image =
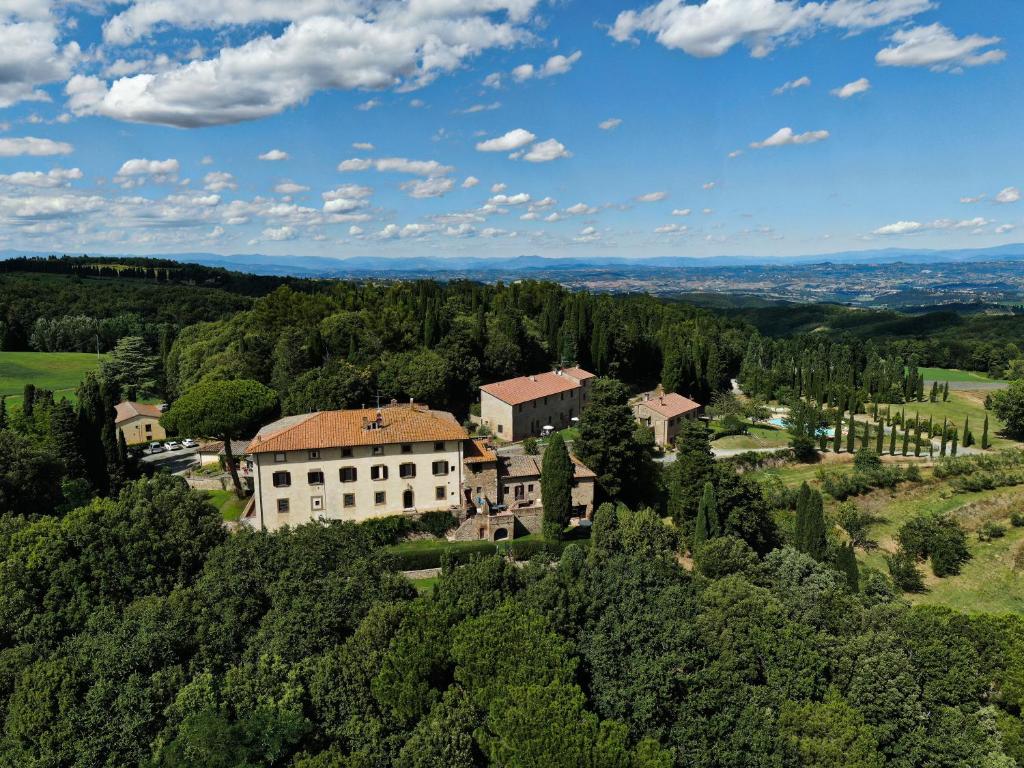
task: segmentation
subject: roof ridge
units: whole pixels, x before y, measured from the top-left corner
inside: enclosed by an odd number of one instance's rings
[[[297,418],[304,415],[308,417],[295,422],[265,435],[261,435],[258,431],[253,440],[257,442],[263,442],[270,439],[278,437],[307,423],[315,417],[322,415],[326,411],[316,411],[309,414],[298,414],[294,416],[282,417],[282,419],[291,418]]]

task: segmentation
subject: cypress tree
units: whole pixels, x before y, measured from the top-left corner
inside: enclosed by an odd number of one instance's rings
[[[915,457],[920,457],[921,433],[921,423],[919,411],[915,418],[915,432],[914,453]]]
[[[938,381],[933,381],[929,397],[929,401],[933,403],[937,401],[938,391]]]
[[[884,447],[884,425],[880,424],[877,431],[876,436],[876,452],[880,457],[883,453]]]
[[[981,448],[986,451],[989,447],[989,437],[988,433],[989,425],[989,419],[987,414],[986,414],[983,425],[983,430],[981,444]]]
[[[847,452],[851,454],[855,452],[856,426],[856,420],[853,411],[851,411],[846,441],[846,446]]]
[[[834,437],[834,453],[839,453],[841,449],[841,440],[843,419],[843,415],[842,411],[839,411],[836,422],[836,425]]]
[[[969,422],[969,416],[965,418],[963,441],[964,447],[970,447],[973,443],[973,437],[970,431]]]
[[[958,445],[959,439],[958,431],[954,429],[951,440],[950,454],[953,458],[957,456]]]
[[[796,543],[799,550],[804,552],[820,562],[824,559],[827,548],[827,544],[822,495],[816,491],[811,491],[802,510],[798,509],[797,530],[801,532],[801,537]]]
[[[908,455],[909,440],[909,436],[910,432],[909,428],[904,422],[903,429],[902,444],[902,448],[901,453],[904,457]]]
[[[940,457],[944,458],[947,454],[947,444],[948,438],[947,419],[944,418],[943,422],[942,431],[940,450]]]
[[[944,383],[943,394],[943,402],[948,401],[949,393],[949,383],[948,381]]]
[[[695,529],[691,550],[695,551],[709,539],[719,536],[717,506],[714,488],[712,482],[705,482],[703,493],[699,503]]]
[[[801,551],[805,551],[807,536],[807,510],[810,502],[811,490],[807,482],[805,480],[799,489],[796,504],[795,528],[794,533],[794,546]]]
[[[570,517],[572,504],[571,493],[574,469],[561,433],[556,433],[549,441],[542,460],[541,489],[543,512],[543,528],[545,537],[559,540]]]
[[[0,430],[7,429],[7,419],[6,400],[6,396],[0,396]]]
[[[890,428],[889,454],[894,457],[896,453],[896,447],[897,429],[894,423]]]
[[[866,449],[870,446],[871,430],[871,425],[870,421],[866,421],[864,427],[864,432],[862,433],[861,444],[861,449]]]
[[[23,392],[23,398],[22,409],[24,417],[28,420],[32,419],[34,411],[35,395],[35,386],[31,384],[25,384]]]
[[[918,402],[924,402],[924,380],[922,375],[918,379],[917,394],[917,398]]]
[[[836,554],[836,568],[846,576],[848,588],[855,593],[859,591],[859,573],[857,561],[852,543],[843,545],[839,548]]]

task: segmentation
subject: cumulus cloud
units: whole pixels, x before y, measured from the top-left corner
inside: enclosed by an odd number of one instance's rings
[[[928,230],[978,230],[993,223],[982,217],[976,217],[971,219],[962,220],[946,219],[937,219],[930,222],[922,222],[914,220],[902,220],[880,227],[872,232],[872,234],[882,236],[903,235],[912,234]]]
[[[369,142],[355,142],[351,144],[353,148],[360,151],[373,151],[375,148],[373,144]]]
[[[269,116],[301,103],[320,90],[409,90],[422,87],[485,51],[530,40],[533,36],[524,26],[538,0],[382,0],[364,3],[347,0],[310,0],[242,2],[235,0],[138,0],[104,24],[104,39],[108,46],[129,46],[160,29],[170,27],[235,30],[240,28],[283,29],[278,35],[267,31],[239,45],[222,47],[212,58],[194,60],[163,71],[148,71],[108,81],[78,74],[67,84],[72,108],[78,114],[102,114],[115,119],[189,127],[232,123]]]
[[[831,91],[832,95],[836,96],[841,99],[847,99],[859,94],[867,92],[871,87],[870,81],[866,78],[862,78],[853,81]]]
[[[743,150],[734,150],[729,152],[727,156],[731,159],[735,159],[743,154]]]
[[[79,47],[74,41],[63,46],[59,45],[60,32],[57,19],[51,11],[49,0],[19,0],[0,4],[0,108],[5,108],[22,101],[49,101],[50,97],[39,86],[67,79],[81,54]]]
[[[637,202],[649,203],[650,202],[657,202],[663,200],[667,197],[667,192],[661,191],[655,191],[639,195],[635,198]]]
[[[808,76],[802,76],[798,78],[787,82],[773,90],[773,95],[780,95],[788,91],[810,86],[812,81]]]
[[[265,228],[261,234],[262,239],[269,241],[284,241],[293,240],[298,237],[298,232],[292,227],[288,225],[275,228]]]
[[[830,133],[826,130],[809,131],[798,135],[789,127],[783,127],[765,140],[751,143],[752,148],[757,149],[815,143],[829,138]]]
[[[480,182],[480,180],[474,176],[468,176],[462,183],[462,188],[468,189],[477,186]]]
[[[373,192],[372,188],[353,184],[341,186],[333,190],[324,192],[321,196],[324,201],[323,212],[327,214],[340,214],[349,213],[365,206]]]
[[[355,158],[342,161],[337,168],[342,172],[354,172],[374,169],[380,172],[392,172],[426,176],[442,176],[454,171],[454,167],[444,165],[434,160],[422,161],[398,157],[376,158]]]
[[[264,161],[281,161],[289,159],[289,154],[286,152],[279,149],[272,149],[259,155],[257,159]]]
[[[284,181],[275,185],[274,190],[276,193],[284,195],[293,195],[310,190],[308,186],[303,185],[289,181]]]
[[[1002,41],[999,37],[985,37],[972,34],[961,39],[940,23],[898,30],[890,38],[895,45],[881,50],[875,55],[876,62],[883,66],[916,67],[924,66],[939,71],[978,66],[999,62],[1006,58],[1006,51],[991,47]]]
[[[996,202],[1004,204],[1015,203],[1021,199],[1021,191],[1016,187],[1007,187],[1000,191],[995,198]]]
[[[73,145],[63,142],[58,142],[48,139],[32,137],[19,137],[17,138],[6,138],[0,139],[0,157],[29,156],[43,156],[66,155],[73,152]]]
[[[573,238],[573,242],[584,243],[594,242],[600,239],[600,234],[594,226],[587,226],[579,231],[579,233]]]
[[[599,123],[598,126],[601,130],[609,131],[614,129],[621,125],[623,121],[621,118],[609,118]]]
[[[688,232],[688,227],[685,225],[675,224],[673,223],[656,227],[653,231],[657,234],[682,234]]]
[[[522,157],[525,161],[533,163],[538,163],[549,162],[561,158],[567,158],[573,156],[563,144],[554,139],[550,139],[534,144]]]
[[[23,171],[10,174],[0,174],[0,182],[11,186],[45,188],[52,188],[68,186],[71,181],[83,179],[83,172],[78,168],[63,169],[56,168],[47,172],[37,171]]]
[[[960,198],[959,202],[963,204],[975,204],[980,202],[986,197],[985,193],[977,196],[966,196]]]
[[[1016,228],[1014,224],[1003,224],[995,229],[996,234],[1005,234],[1012,231]]]
[[[521,148],[533,142],[536,138],[535,134],[522,128],[518,128],[510,131],[501,136],[476,143],[476,150],[483,152],[500,152],[513,151]]]
[[[787,0],[706,0],[700,3],[688,3],[683,0],[662,0],[639,11],[629,10],[620,13],[609,31],[610,36],[621,42],[634,39],[637,32],[652,34],[661,45],[698,57],[719,57],[738,45],[745,45],[754,57],[766,57],[779,45],[808,37],[823,29],[833,28],[853,32],[883,26],[909,18],[933,7],[933,0],[840,0],[798,3]]]
[[[565,213],[571,215],[589,215],[597,212],[597,208],[581,202],[579,202],[565,209]]]
[[[692,211],[690,208],[685,208],[681,209],[675,209],[671,212],[673,216],[686,217],[691,215]]]
[[[530,194],[526,193],[518,193],[513,195],[497,194],[491,197],[486,204],[496,206],[510,205],[511,206],[524,204],[530,202],[531,198]]]
[[[141,158],[134,158],[124,162],[113,178],[113,182],[125,188],[137,187],[149,182],[161,184],[176,181],[180,166],[177,159],[154,160]]]
[[[569,56],[555,55],[549,58],[543,65],[536,67],[531,64],[525,64],[515,67],[510,74],[518,83],[535,78],[546,78],[567,73],[582,56],[582,52],[577,50]]]
[[[218,192],[237,189],[237,184],[232,174],[228,172],[214,171],[205,175],[203,179],[204,187],[207,191]]]
[[[408,193],[410,197],[419,199],[440,197],[453,189],[455,184],[453,180],[447,177],[430,177],[425,179],[408,181],[400,185],[402,189]]]

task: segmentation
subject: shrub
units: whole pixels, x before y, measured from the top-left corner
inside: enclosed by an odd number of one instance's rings
[[[897,537],[904,552],[917,559],[931,558],[933,572],[936,576],[943,577],[958,574],[963,564],[970,559],[966,534],[957,521],[947,516],[933,516],[918,515],[903,525],[898,532]]]
[[[838,521],[841,527],[846,531],[854,545],[863,547],[869,543],[868,530],[874,519],[870,514],[863,512],[852,502],[847,501],[840,504],[837,511]]]
[[[694,555],[696,569],[705,576],[712,579],[718,579],[732,574],[749,572],[758,562],[757,554],[743,540],[729,536],[724,536],[709,540],[697,549]]]
[[[1006,533],[1005,527],[993,521],[989,521],[982,525],[978,532],[978,537],[980,541],[986,542],[1004,537]]]
[[[525,453],[528,455],[539,455],[539,447],[537,439],[532,437],[527,437],[521,442]]]
[[[449,512],[441,510],[437,510],[424,513],[413,523],[413,527],[416,531],[430,534],[439,538],[444,537],[448,531],[458,526],[459,522],[457,518]]]
[[[442,560],[446,555],[454,566],[469,563],[474,557],[494,555],[498,547],[492,542],[486,541],[462,543],[456,548],[441,546],[430,549],[389,551],[385,553],[391,568],[398,571],[415,570],[421,570],[441,567]]]
[[[895,554],[887,556],[886,560],[890,574],[895,585],[904,592],[918,593],[924,591],[923,575],[918,568],[914,557],[901,551]]]
[[[1010,520],[1012,527],[1024,527],[1024,513],[1015,512],[1011,514]]]
[[[881,468],[882,464],[880,456],[873,450],[869,448],[862,448],[857,451],[854,461],[854,467],[857,472],[866,473],[871,473]]]
[[[375,546],[385,546],[396,543],[414,530],[413,522],[410,518],[399,515],[372,519],[362,523],[361,527]]]

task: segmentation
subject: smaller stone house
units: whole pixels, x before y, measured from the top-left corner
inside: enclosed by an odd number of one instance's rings
[[[656,392],[644,393],[633,405],[633,411],[636,418],[640,423],[653,429],[656,443],[664,448],[672,445],[678,433],[683,420],[699,417],[703,410],[702,405],[677,393],[660,394]]]
[[[115,406],[115,425],[118,431],[123,434],[126,444],[135,445],[166,439],[166,432],[159,422],[162,413],[158,406],[130,401],[122,401]]]

